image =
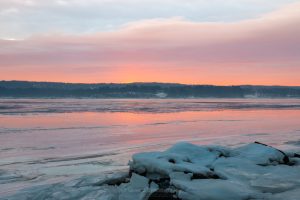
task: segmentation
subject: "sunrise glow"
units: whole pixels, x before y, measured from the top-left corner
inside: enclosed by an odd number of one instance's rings
[[[194,21],[189,14],[189,8],[180,15],[176,13],[168,13],[168,17],[156,16],[151,12],[161,12],[152,10],[148,17],[140,14],[136,10],[132,11],[135,18],[118,25],[116,16],[111,16],[111,28],[106,29],[95,23],[89,25],[95,30],[85,31],[80,22],[73,28],[78,30],[65,30],[61,24],[53,25],[40,25],[41,30],[29,29],[29,18],[17,19],[12,16],[19,17],[23,15],[25,11],[34,13],[37,8],[47,10],[47,7],[38,1],[32,1],[26,5],[18,1],[12,1],[15,3],[1,5],[1,16],[16,25],[7,24],[6,29],[0,31],[0,80],[17,80],[40,81],[94,83],[103,82],[127,83],[132,82],[170,82],[195,84],[237,85],[242,84],[265,85],[300,85],[299,75],[300,71],[300,4],[295,1],[288,3],[276,2],[273,7],[266,4],[259,13],[253,11],[251,16],[236,15],[232,17],[226,7],[214,7],[210,5],[207,12],[215,13],[215,9],[223,10],[225,16],[229,17],[225,21],[221,18],[209,20],[195,14]],[[68,11],[82,5],[86,9],[91,8],[80,1],[60,1],[50,7],[60,14],[61,9]],[[107,4],[94,1],[95,6],[107,6],[107,9],[113,9]],[[61,13],[61,20],[67,20],[67,16]],[[13,28],[20,25],[18,34]],[[245,5],[241,3],[241,9],[248,5],[245,1]],[[53,17],[46,13],[43,17]],[[65,22],[72,25],[73,20]],[[200,3],[199,10],[205,5]],[[126,5],[122,12],[127,12]],[[254,3],[252,6],[263,6]],[[191,0],[190,5],[194,5]],[[12,7],[16,10],[8,9]]]

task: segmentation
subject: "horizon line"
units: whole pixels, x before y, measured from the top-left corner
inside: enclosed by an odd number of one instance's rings
[[[154,81],[148,82],[94,82],[90,83],[82,82],[72,82],[54,81],[40,81],[22,80],[0,80],[0,82],[22,82],[41,83],[55,83],[60,84],[58,83],[67,84],[84,84],[89,85],[89,84],[93,85],[100,84],[141,84],[168,84],[181,85],[200,86],[218,86],[220,87],[225,86],[229,87],[230,86],[259,86],[278,87],[300,87],[300,85],[275,85],[277,84],[271,85],[263,85],[251,84],[247,84],[229,85],[231,84],[225,85],[210,84],[198,83],[189,83],[169,82],[158,82]]]

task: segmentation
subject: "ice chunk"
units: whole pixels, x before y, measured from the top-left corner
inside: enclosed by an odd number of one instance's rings
[[[250,160],[256,164],[263,165],[268,165],[274,163],[284,163],[285,157],[283,153],[276,149],[265,145],[256,143],[252,143],[242,147],[235,149],[232,153],[233,156],[239,157],[245,159]]]
[[[189,200],[225,200],[223,199],[237,200],[250,199],[256,195],[251,189],[244,185],[233,181],[227,180],[219,180],[205,179],[200,180],[184,181],[172,181],[172,183],[175,187],[179,189],[178,195],[180,199]]]
[[[209,151],[205,148],[190,144],[186,143],[179,143],[164,152],[158,152],[140,153],[133,155],[133,160],[130,164],[131,170],[140,174],[145,174],[143,173],[151,174],[156,173],[164,177],[170,177],[170,174],[174,172],[179,172],[200,174],[204,176],[209,176],[213,174],[211,170],[207,167],[210,165],[216,160],[220,153]]]
[[[147,200],[151,193],[158,189],[153,183],[150,188],[149,179],[147,179],[147,178],[134,173],[133,173],[131,177],[130,182],[126,184],[121,184],[119,188],[119,200],[130,200],[134,199],[143,200]]]
[[[130,187],[135,189],[142,190],[147,187],[149,186],[149,179],[146,178],[142,176],[138,175],[134,173],[133,173],[131,177],[129,185],[130,185]]]

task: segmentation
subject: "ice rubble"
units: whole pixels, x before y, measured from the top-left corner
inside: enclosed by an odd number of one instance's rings
[[[41,195],[50,199],[79,199],[86,200],[90,199],[111,200],[145,200],[172,199],[195,200],[241,200],[256,199],[277,200],[281,199],[290,200],[294,200],[299,199],[300,193],[300,155],[290,152],[286,153],[266,145],[259,143],[254,143],[236,148],[230,148],[218,146],[199,146],[188,143],[179,143],[163,152],[152,152],[138,153],[134,155],[129,163],[130,168],[130,172],[115,173],[104,178],[88,177],[62,184],[53,185],[49,187],[45,186],[29,190],[27,193],[17,195],[12,198],[6,198],[12,200],[19,199],[40,199]]]
[[[140,153],[133,155],[130,165],[131,172],[136,173],[147,178],[150,183],[154,182],[161,188],[179,198],[188,200],[215,199],[215,200],[222,199],[240,200],[247,199],[272,199],[284,197],[284,199],[292,199],[299,198],[300,194],[300,159],[298,154],[287,154],[272,147],[259,143],[253,143],[233,149],[217,146],[198,146],[188,143],[179,143],[164,152],[152,152]]]

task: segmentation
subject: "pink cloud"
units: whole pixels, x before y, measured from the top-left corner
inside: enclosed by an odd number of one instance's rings
[[[77,35],[54,34],[34,36],[23,40],[10,41],[6,40],[0,40],[0,79],[29,79],[26,77],[37,77],[36,80],[49,77],[49,72],[53,76],[61,77],[63,81],[77,81],[92,82],[120,82],[122,76],[126,76],[134,71],[141,75],[143,70],[150,72],[144,75],[144,81],[164,81],[162,76],[157,80],[158,73],[166,74],[165,81],[186,82],[197,82],[197,76],[200,84],[203,77],[212,76],[212,80],[206,80],[210,83],[242,83],[255,84],[260,83],[265,84],[285,84],[300,85],[300,81],[293,74],[300,74],[300,12],[300,4],[294,4],[280,10],[261,17],[257,19],[243,21],[236,23],[200,23],[187,21],[179,18],[147,20],[129,24],[117,31],[111,32],[104,32],[88,35]],[[92,79],[81,77],[84,70],[87,73],[99,75]],[[245,77],[238,81],[231,80],[233,76],[228,75],[227,70],[239,77]],[[213,80],[214,75],[222,79],[222,74],[224,80],[217,82]],[[143,81],[138,79],[143,77],[139,76],[135,79],[131,81]],[[72,80],[66,77],[72,74]],[[252,69],[259,69],[259,76],[256,71]],[[180,79],[180,75],[186,77]],[[101,75],[110,76],[105,78]],[[167,74],[173,76],[168,78]]]

